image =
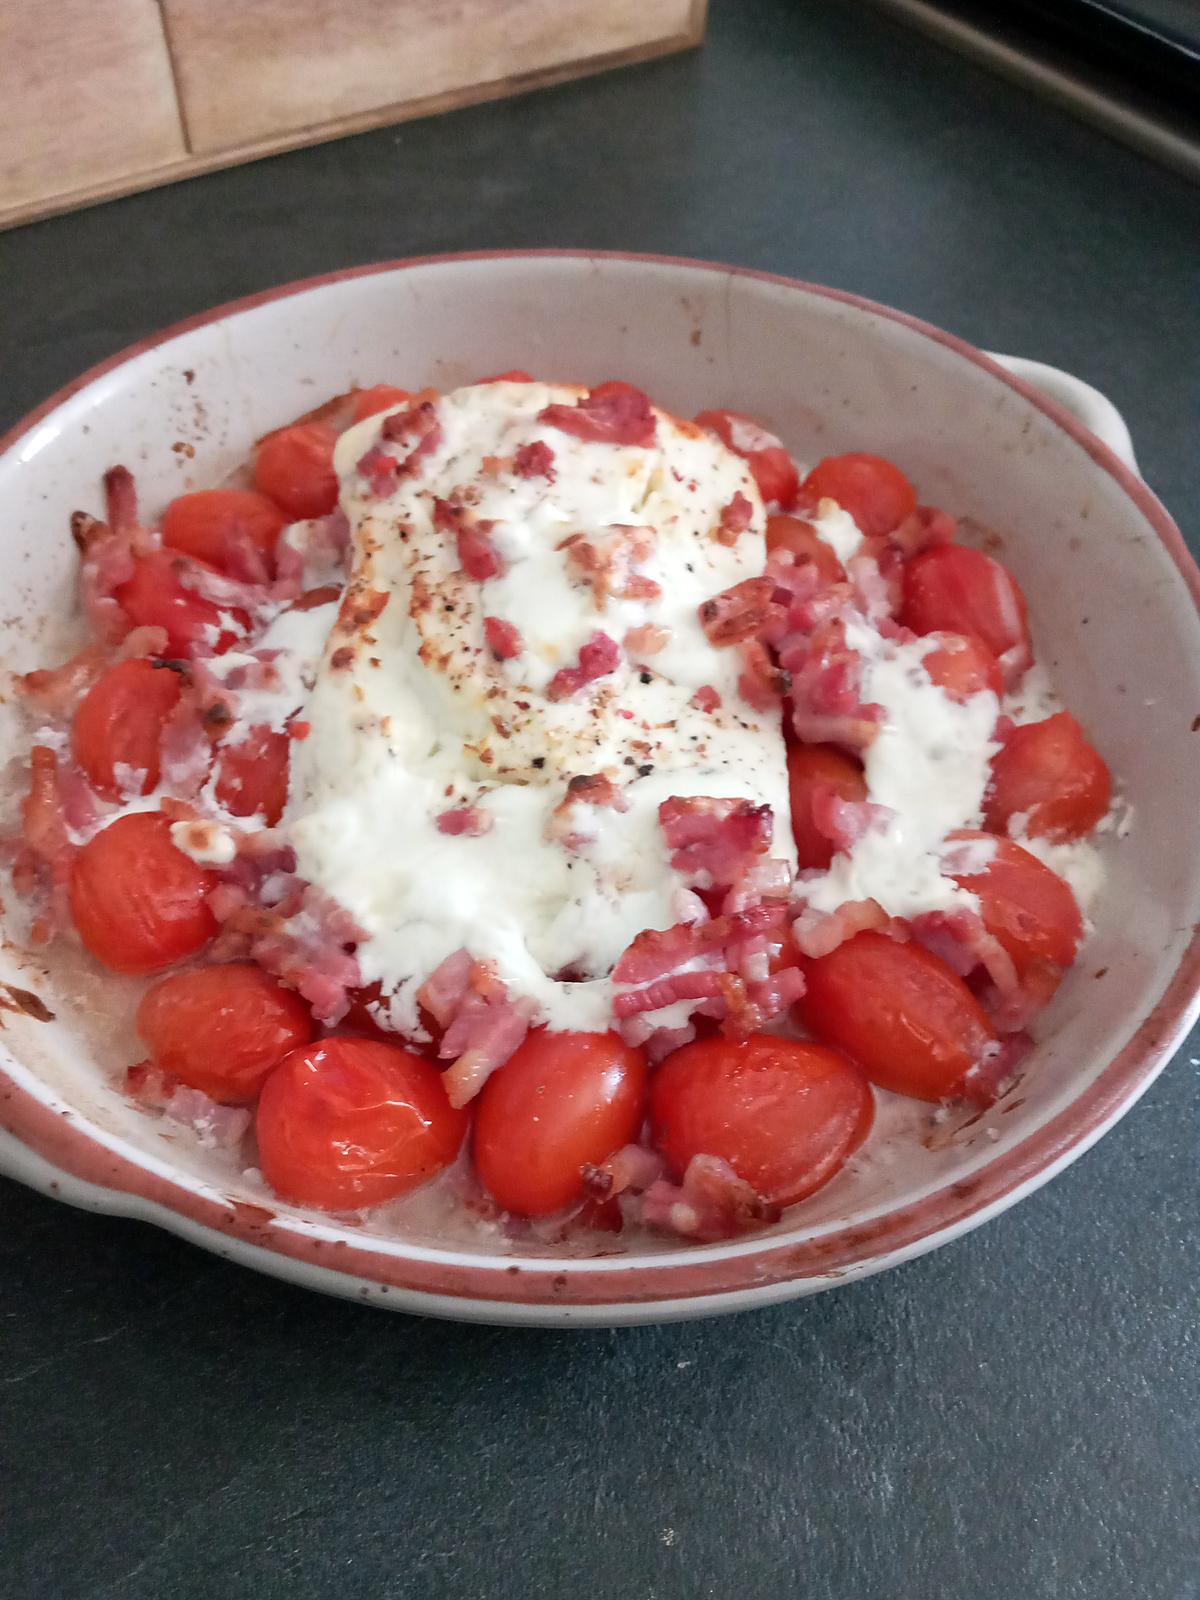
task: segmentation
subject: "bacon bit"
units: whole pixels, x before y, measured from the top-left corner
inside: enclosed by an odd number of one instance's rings
[[[752,502],[739,490],[721,511],[719,522],[715,535],[718,542],[726,546],[734,546],[741,534],[748,530],[752,522],[753,512]]]
[[[959,1088],[959,1097],[979,1109],[986,1109],[1002,1097],[1012,1085],[1017,1068],[1032,1048],[1034,1041],[1026,1031],[1020,1030],[1011,1033],[991,1049],[984,1059],[966,1073]]]
[[[629,803],[625,794],[610,778],[602,774],[574,775],[568,782],[565,796],[552,811],[547,821],[544,832],[546,838],[561,843],[569,852],[578,853],[594,836],[582,831],[577,807],[581,805],[612,809],[622,814],[629,809]]]
[[[357,472],[367,479],[371,494],[378,499],[387,498],[395,491],[401,461],[384,449],[381,443],[377,442],[360,458],[356,465]]]
[[[167,649],[167,634],[162,628],[142,626],[131,630],[111,657],[101,645],[89,645],[58,668],[38,669],[16,677],[16,683],[21,693],[42,712],[65,719],[108,666],[124,660],[160,656]]]
[[[760,633],[774,617],[772,602],[776,586],[773,577],[764,576],[744,580],[702,603],[698,609],[699,619],[710,642],[718,648],[737,643]]]
[[[435,527],[441,531],[454,534],[461,568],[469,578],[481,582],[502,575],[506,567],[490,535],[495,522],[472,519],[464,506],[437,497],[434,501],[433,518]]]
[[[761,1196],[722,1159],[700,1153],[691,1159],[679,1186],[659,1178],[643,1195],[641,1211],[644,1224],[691,1240],[711,1242],[735,1237],[779,1221],[782,1208]]]
[[[545,692],[549,700],[556,701],[568,698],[589,683],[614,672],[620,661],[620,651],[615,641],[605,633],[596,630],[580,648],[577,666],[559,669],[552,677]]]
[[[608,598],[652,600],[661,596],[661,586],[654,580],[632,571],[635,564],[644,561],[652,554],[655,543],[654,530],[647,526],[617,524],[589,540],[584,534],[575,534],[562,541],[558,547],[566,551],[568,572],[591,588],[594,605],[598,611],[605,611]]]
[[[773,834],[773,808],[743,799],[692,797],[671,797],[660,804],[657,816],[671,854],[671,866],[677,871],[694,879],[701,887],[728,886],[749,866],[755,856],[767,853]]]
[[[438,965],[416,992],[418,1004],[427,1011],[439,1028],[446,1028],[457,1009],[466,997],[473,964],[469,952],[461,948]]]
[[[397,477],[415,476],[419,469],[419,462],[437,449],[443,439],[443,430],[434,402],[436,391],[428,390],[418,395],[406,410],[388,414],[381,425],[380,440],[392,443],[407,443],[414,438],[417,442],[408,455],[398,463],[396,470]]]
[[[623,647],[628,655],[638,658],[646,658],[659,654],[669,642],[671,637],[671,628],[656,624],[643,624],[630,629],[624,634]]]
[[[800,952],[811,959],[819,959],[862,931],[877,930],[892,937],[907,938],[907,932],[903,925],[890,917],[874,899],[846,902],[831,914],[806,906],[792,925],[793,938]],[[803,880],[797,884],[798,893],[803,894]]]
[[[435,821],[438,831],[446,835],[477,837],[489,832],[494,825],[494,817],[489,811],[477,806],[465,805],[449,809],[437,815]]]
[[[778,905],[761,905],[745,912],[716,918],[703,922],[681,922],[665,930],[646,929],[640,932],[615,964],[612,980],[619,985],[641,985],[652,981],[684,965],[721,951],[728,942],[782,934],[786,923],[786,908]]]
[[[702,712],[709,713],[715,712],[721,705],[721,698],[718,692],[710,685],[703,685],[696,690],[690,699],[690,703]]]
[[[30,779],[28,792],[21,803],[22,830],[25,844],[40,861],[51,867],[72,849],[67,834],[60,787],[58,759],[54,751],[47,746],[35,745],[30,752]]]
[[[651,446],[656,440],[657,420],[648,398],[644,392],[629,384],[610,380],[594,388],[574,405],[552,404],[538,413],[538,420],[583,440],[621,445]]]
[[[836,742],[856,752],[866,748],[877,736],[884,709],[876,704],[864,705],[861,700],[861,658],[846,644],[844,623],[835,618],[819,626],[810,639],[781,650],[781,660],[791,672],[793,729],[804,742]]]
[[[637,1144],[629,1144],[620,1148],[604,1162],[598,1165],[586,1164],[581,1168],[581,1176],[589,1193],[599,1199],[609,1199],[623,1193],[640,1194],[665,1174],[665,1160],[659,1153]]]
[[[473,961],[464,949],[445,959],[418,990],[417,999],[445,1030],[438,1052],[441,1059],[452,1061],[443,1079],[451,1104],[459,1108],[467,1103],[477,1094],[494,1069],[504,1063],[524,1039],[536,1007],[527,999],[512,1001],[490,962]]]
[[[554,466],[555,456],[551,447],[543,441],[535,441],[520,446],[513,457],[513,472],[517,477],[531,478],[539,476],[553,482],[556,476]]]
[[[866,800],[857,801],[844,798],[832,784],[817,783],[812,786],[811,797],[812,820],[817,831],[832,844],[835,852],[849,852],[868,831],[885,829],[894,814],[890,808]]]
[[[744,667],[738,678],[738,692],[755,711],[766,712],[777,710],[790,685],[790,675],[776,664],[766,646],[758,639],[745,639],[737,647]]]
[[[138,507],[135,483],[132,474],[121,464],[109,469],[104,475],[104,485],[108,528],[115,534],[130,535],[138,526]]]
[[[493,616],[484,616],[483,627],[486,645],[496,660],[501,661],[513,659],[521,654],[523,647],[523,641],[519,629],[509,621]]]
[[[306,720],[292,720],[287,727],[288,736],[293,740],[302,741],[308,738],[313,730],[310,722]]]

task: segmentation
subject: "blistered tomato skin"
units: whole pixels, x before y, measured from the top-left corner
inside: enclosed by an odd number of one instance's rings
[[[114,597],[132,625],[161,627],[167,632],[169,649],[173,655],[187,657],[199,646],[221,654],[246,633],[249,625],[246,613],[234,608],[220,608],[182,583],[178,569],[185,564],[177,552],[157,550],[136,559],[132,576],[114,590]]]
[[[922,1100],[935,1101],[955,1095],[966,1073],[980,1062],[997,1043],[997,1035],[966,984],[947,965],[915,942],[900,942],[872,930],[859,933],[820,959],[800,961],[807,988],[796,1009],[801,1020],[816,1037],[851,1056],[877,1086]]]
[[[957,884],[978,898],[980,915],[988,932],[1003,946],[1021,975],[1036,963],[1045,962],[1063,970],[1072,964],[1083,933],[1082,916],[1070,886],[1041,861],[1009,839],[978,832],[961,831],[953,839],[992,845],[993,856],[981,872],[951,874]]]
[[[694,422],[717,435],[726,446],[745,459],[765,505],[776,505],[782,513],[791,510],[795,503],[799,484],[798,471],[788,452],[778,440],[753,419],[741,413],[727,409],[716,409],[698,413]]]
[[[883,458],[863,453],[851,453],[840,456],[825,458],[808,475],[801,487],[801,504],[815,508],[822,498],[832,499],[852,517],[864,535],[878,538],[891,533],[916,510],[916,493],[911,483],[899,469]]]
[[[176,498],[164,511],[161,531],[163,544],[237,578],[250,580],[269,576],[275,548],[286,519],[278,506],[264,495],[247,490],[213,489],[196,491]]]
[[[338,483],[333,464],[333,453],[337,438],[335,431],[324,422],[298,423],[269,435],[259,444],[254,473],[255,488],[296,519],[311,519],[326,515],[337,506]]]
[[[643,1119],[647,1070],[643,1051],[625,1044],[615,1033],[538,1032],[529,1035],[513,1056],[490,1076],[480,1096],[473,1141],[473,1157],[480,1180],[503,1209],[525,1216],[548,1215],[583,1197],[582,1167],[600,1164],[618,1148],[636,1139]]]
[[[1003,694],[1003,679],[998,662],[985,644],[975,636],[939,631],[926,636],[934,643],[921,662],[929,677],[955,702],[962,703],[972,695],[987,690],[999,697]]]
[[[71,736],[73,756],[94,790],[110,802],[153,791],[159,780],[162,730],[181,693],[181,678],[168,667],[142,658],[116,663],[99,677],[76,710]]]
[[[366,1039],[331,1038],[291,1051],[268,1076],[261,1092],[256,1120],[260,1165],[268,1185],[285,1200],[326,1210],[351,1210],[380,1204],[409,1192],[437,1174],[455,1159],[467,1130],[468,1113],[450,1107],[439,1072],[423,1058],[402,1047]]]
[[[977,637],[997,660],[1007,685],[1016,681],[1033,660],[1025,598],[1015,579],[1001,563],[979,550],[955,544],[941,544],[922,551],[905,564],[903,602],[899,622],[921,635],[944,631]]]
[[[760,1033],[740,1043],[721,1038],[699,1040],[671,1054],[654,1076],[650,1091],[651,1140],[679,1177],[694,1155],[711,1155],[722,1159],[764,1199],[784,1207],[808,1196],[827,1183],[868,1135],[874,1116],[873,1096],[862,1071],[843,1054],[819,1044]]]
[[[80,849],[73,866],[69,892],[71,915],[83,944],[94,957],[113,970],[130,975],[157,972],[199,952],[217,928],[206,898],[217,880],[172,843],[169,820],[158,812],[133,812],[118,817]]]
[[[170,975],[158,981],[145,993],[137,1012],[137,1030],[156,1066],[166,1074],[224,1104],[248,1104],[254,1101],[268,1073],[292,1049],[312,1039],[312,1021],[303,1000],[251,963],[224,963]]]
[[[1015,727],[992,762],[991,777],[984,804],[984,820],[989,831],[1006,832],[1015,818],[1022,819],[1025,834],[1062,842],[1084,837],[1104,818],[1111,802],[1111,777],[1107,766],[1070,712],[1061,712],[1043,721]]]

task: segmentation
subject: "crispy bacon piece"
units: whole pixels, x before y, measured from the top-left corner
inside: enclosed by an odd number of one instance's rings
[[[749,638],[741,642],[737,647],[744,668],[738,677],[738,690],[744,700],[756,711],[765,712],[777,709],[790,686],[790,675],[776,663],[771,653],[761,639]]]
[[[792,718],[795,733],[804,742],[834,742],[856,751],[864,749],[876,738],[883,715],[881,706],[861,702],[861,657],[846,644],[844,623],[835,617],[821,624],[808,641],[799,641],[794,648],[781,650],[782,663],[791,673]]]
[[[538,420],[580,439],[617,445],[652,446],[656,440],[657,421],[652,407],[644,392],[625,382],[611,381],[595,387],[574,405],[552,404],[539,413]]]
[[[485,616],[483,620],[484,637],[487,647],[496,660],[501,661],[514,659],[522,653],[523,641],[520,632],[515,625],[508,621],[494,616]]]
[[[662,1178],[653,1183],[642,1197],[641,1214],[646,1225],[695,1241],[711,1242],[735,1237],[779,1221],[782,1208],[760,1195],[721,1158],[700,1154],[692,1157],[678,1186]]]
[[[620,661],[620,651],[615,641],[605,633],[596,630],[580,648],[577,666],[559,669],[552,677],[545,691],[549,700],[556,701],[568,698],[589,683],[614,672]]]
[[[355,465],[358,473],[367,479],[371,494],[377,498],[386,498],[393,493],[397,485],[400,460],[382,447],[378,441],[368,449]]]
[[[721,698],[716,689],[708,685],[703,685],[695,691],[691,698],[690,703],[705,713],[712,713],[721,706]]]
[[[109,529],[114,533],[129,535],[138,527],[138,507],[135,483],[132,475],[126,467],[118,465],[109,469],[104,475],[104,486],[106,502],[106,516]]]
[[[780,905],[763,904],[743,912],[702,921],[679,923],[666,930],[647,929],[640,932],[616,963],[612,976],[617,985],[642,985],[721,950],[729,941],[746,940],[763,935],[781,936],[786,926],[786,908]]]
[[[437,816],[435,820],[437,830],[447,835],[477,837],[490,831],[494,825],[494,817],[489,811],[477,806],[464,805],[448,809]]]
[[[516,476],[527,478],[543,477],[552,483],[555,478],[554,453],[551,447],[543,441],[535,441],[520,446],[515,453],[513,459],[513,471]]]
[[[770,847],[773,831],[772,807],[747,800],[690,796],[669,798],[659,805],[659,821],[671,854],[671,866],[703,887],[731,886],[757,856],[763,855]]]
[[[907,932],[903,925],[890,917],[874,899],[845,902],[833,912],[825,912],[806,905],[792,924],[792,933],[797,947],[802,954],[812,959],[819,959],[858,933],[867,930],[877,930],[893,937],[907,938]],[[803,877],[797,884],[798,892],[803,896]]]
[[[443,1078],[451,1105],[462,1107],[477,1094],[490,1074],[510,1057],[525,1037],[536,1008],[530,999],[510,1000],[506,987],[489,962],[474,961],[464,949],[443,960],[418,991],[417,1000],[445,1030],[439,1046],[439,1058],[452,1062]]]
[[[422,391],[405,410],[391,413],[384,417],[380,431],[380,440],[412,447],[407,455],[397,463],[396,478],[415,476],[421,469],[421,463],[440,446],[444,433],[435,405],[436,391]]]
[[[848,852],[869,831],[886,827],[893,814],[890,808],[865,800],[847,800],[831,783],[814,783],[811,789],[811,807],[813,824],[817,831],[832,844],[835,852]]]
[[[448,500],[438,498],[434,500],[433,518],[435,527],[442,531],[455,534],[460,567],[468,577],[480,582],[503,575],[505,564],[491,537],[494,522],[473,518],[465,507]]]
[[[774,578],[768,575],[746,579],[703,602],[698,609],[699,619],[710,642],[717,647],[732,645],[756,636],[773,620],[773,602],[776,586]]]
[[[88,645],[59,667],[51,669],[37,669],[17,677],[16,682],[22,694],[41,714],[63,719],[68,718],[86,693],[108,666],[130,659],[161,656],[167,648],[166,630],[155,627],[139,627],[132,630],[111,654],[101,645]]]
[[[584,831],[582,824],[587,820],[579,814],[578,807],[587,806],[612,809],[618,812],[628,811],[629,802],[622,790],[604,774],[580,774],[572,777],[568,782],[565,796],[552,811],[546,823],[545,837],[560,842],[568,851],[577,852],[594,836]]]
[[[621,1147],[603,1163],[596,1165],[589,1164],[580,1169],[588,1193],[599,1199],[609,1199],[623,1193],[641,1194],[665,1173],[665,1160],[658,1152],[637,1144],[630,1144]]]
[[[741,491],[737,491],[730,502],[722,508],[715,536],[718,542],[727,546],[734,546],[741,534],[748,530],[752,522],[753,510],[751,502]]]
[[[609,598],[650,600],[661,596],[661,587],[655,580],[633,571],[635,565],[646,560],[653,552],[655,541],[654,529],[646,526],[617,524],[591,538],[579,533],[570,536],[557,547],[566,552],[568,573],[591,588],[594,605],[598,611],[605,611]]]

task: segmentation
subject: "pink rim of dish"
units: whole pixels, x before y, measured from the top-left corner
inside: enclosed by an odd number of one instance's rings
[[[741,1294],[779,1284],[818,1288],[847,1276],[859,1276],[932,1248],[942,1239],[979,1224],[1085,1151],[1147,1088],[1178,1042],[1200,999],[1200,932],[1197,928],[1160,1000],[1115,1057],[1067,1109],[980,1171],[875,1219],[802,1241],[765,1237],[760,1246],[716,1258],[681,1250],[644,1265],[621,1267],[617,1259],[513,1263],[505,1258],[457,1260],[404,1255],[397,1241],[355,1243],[312,1237],[266,1206],[205,1196],[110,1149],[80,1124],[76,1114],[55,1110],[0,1071],[0,1126],[64,1174],[106,1190],[141,1200],[201,1227],[325,1271],[412,1293],[518,1306],[621,1306]],[[139,355],[191,330],[333,282],[418,267],[492,260],[599,259],[671,266],[772,283],[841,303],[899,324],[954,352],[984,370],[1047,415],[1113,478],[1149,523],[1169,554],[1200,613],[1200,572],[1175,524],[1148,488],[1071,414],[967,343],[914,317],[853,294],[762,271],[663,255],[600,251],[513,250],[408,258],[336,271],[262,291],[182,321],[118,352],[67,384],[0,438],[2,455],[74,394]]]

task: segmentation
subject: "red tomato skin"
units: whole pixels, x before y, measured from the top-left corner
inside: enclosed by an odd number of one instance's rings
[[[257,549],[269,561],[286,520],[278,506],[264,495],[251,491],[217,489],[196,491],[179,497],[169,504],[163,515],[161,533],[163,544],[223,572],[243,576],[238,556],[247,543]]]
[[[333,464],[333,452],[337,437],[334,428],[316,421],[292,425],[268,435],[259,445],[254,468],[254,487],[273,501],[294,520],[322,517],[335,509],[338,497],[338,483]]]
[[[427,1061],[401,1046],[373,1040],[333,1037],[290,1051],[268,1076],[260,1094],[256,1124],[261,1169],[269,1185],[285,1200],[326,1210],[350,1210],[380,1204],[413,1190],[454,1161],[467,1130],[468,1113],[450,1107],[439,1072]]]
[[[1040,962],[1064,969],[1072,965],[1083,931],[1081,913],[1070,886],[1037,858],[1010,839],[966,830],[953,834],[955,840],[990,842],[994,847],[993,857],[982,872],[952,875],[956,883],[978,897],[980,915],[988,931],[1003,946],[1021,975]]]
[[[1060,712],[1042,721],[1016,727],[992,760],[990,783],[984,800],[984,821],[988,831],[1005,832],[1013,816],[1024,815],[1026,835],[1062,842],[1084,837],[1103,819],[1111,802],[1111,776],[1104,760],[1086,738],[1077,720],[1068,712]]]
[[[760,432],[766,431],[753,419],[733,410],[725,408],[701,412],[694,420],[698,425],[716,434],[727,447],[746,461],[765,505],[777,505],[782,512],[790,511],[795,504],[799,488],[798,471],[787,450],[780,444],[771,444],[759,449],[740,448],[734,443],[739,425]]]
[[[386,384],[380,384],[355,391],[351,415],[351,424],[356,424],[382,412],[409,403],[413,397],[409,391]]]
[[[73,756],[94,790],[105,799],[115,801],[124,798],[113,769],[118,765],[145,772],[138,794],[147,794],[157,786],[160,772],[160,746],[164,726],[182,691],[178,673],[145,659],[132,659],[111,666],[97,679],[77,709],[71,731]]]
[[[530,1034],[508,1062],[491,1074],[480,1095],[473,1140],[473,1157],[479,1178],[502,1209],[526,1216],[548,1215],[583,1197],[582,1166],[599,1163],[637,1136],[643,1119],[647,1070],[643,1051],[626,1045],[615,1033],[550,1033],[540,1030]]]
[[[923,658],[923,664],[930,679],[945,691],[949,698],[959,703],[984,690],[989,690],[999,697],[1003,692],[1003,680],[999,664],[987,646],[978,637],[939,630],[926,636],[937,643]]]
[[[274,826],[282,815],[288,796],[290,742],[287,735],[264,726],[251,727],[243,739],[235,744],[222,746],[217,756],[215,793],[218,801],[231,815],[242,817],[262,815],[268,826]]]
[[[155,1065],[166,1074],[224,1104],[253,1103],[268,1073],[287,1052],[311,1040],[313,1027],[307,1007],[299,997],[252,963],[228,963],[196,968],[160,979],[146,992],[138,1008],[136,1027]]]
[[[844,1054],[823,1045],[758,1033],[739,1043],[718,1037],[694,1041],[670,1055],[655,1074],[650,1092],[650,1139],[679,1177],[695,1154],[718,1156],[767,1200],[784,1207],[807,1197],[830,1180],[867,1136],[874,1117],[874,1100],[864,1075]]]
[[[900,623],[921,635],[944,631],[976,636],[998,661],[1009,652],[1027,661],[1031,650],[1025,598],[1015,579],[1001,563],[981,551],[954,544],[942,544],[925,549],[905,564]]]
[[[69,893],[71,914],[84,946],[98,960],[116,972],[146,974],[162,970],[198,952],[214,934],[216,925],[206,900],[217,879],[172,844],[169,819],[155,811],[121,815],[83,846],[74,861]]]
[[[801,503],[815,508],[822,498],[832,499],[851,516],[863,534],[869,537],[881,537],[891,533],[916,510],[916,491],[902,472],[884,458],[864,453],[850,453],[824,459],[808,474],[800,489]]]
[[[178,558],[174,553],[161,549],[137,558],[133,576],[114,590],[114,597],[133,626],[160,626],[167,632],[169,649],[175,656],[188,657],[197,644],[206,642],[205,630],[216,629],[215,643],[209,646],[215,653],[222,653],[249,629],[245,612],[232,608],[220,608],[184,586],[179,580],[175,564]],[[223,612],[238,625],[233,631],[222,621]]]
[[[863,931],[820,959],[800,961],[808,989],[796,1008],[802,1021],[817,1038],[849,1055],[879,1087],[922,1100],[937,1101],[954,1093],[969,1070],[998,1039],[983,1011],[963,981],[948,966],[915,942],[901,943],[875,931]]]
[[[833,857],[833,843],[817,829],[813,819],[812,802],[814,789],[824,786],[832,787],[841,799],[863,802],[868,796],[867,782],[860,764],[837,747],[829,744],[806,745],[790,744],[787,751],[787,759],[792,830],[797,849],[798,863],[801,868],[828,868]]]
[[[812,561],[823,579],[830,583],[844,581],[846,573],[832,548],[818,535],[810,522],[794,516],[780,513],[768,517],[766,527],[766,546],[769,554],[782,549],[791,551],[799,561]]]

